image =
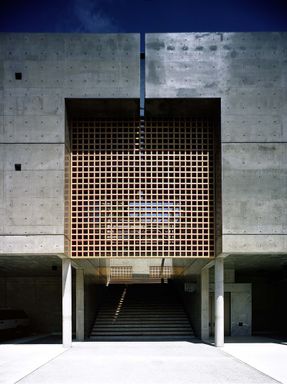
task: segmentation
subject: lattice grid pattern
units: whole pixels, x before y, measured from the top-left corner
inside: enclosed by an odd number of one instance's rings
[[[132,266],[113,266],[111,267],[110,268],[110,277],[114,279],[128,278],[132,278],[133,270],[132,271]]]
[[[144,123],[137,121],[73,121],[71,127],[72,150],[71,191],[72,219],[71,228],[72,238],[71,257],[214,257],[214,123],[206,119],[172,121],[148,121]]]
[[[171,278],[171,277],[173,273],[173,268],[170,266],[162,266],[164,267],[158,266],[150,266],[149,269],[149,274],[150,278]]]

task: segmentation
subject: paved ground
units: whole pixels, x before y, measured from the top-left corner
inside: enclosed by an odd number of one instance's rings
[[[17,382],[30,373],[47,363],[47,362],[65,352],[61,345],[45,345],[5,344],[0,346],[0,384],[11,384]]]
[[[243,350],[244,344],[228,343],[224,350],[217,349],[210,345],[198,343],[182,342],[88,342],[84,343],[74,343],[72,348],[65,350],[61,345],[53,344],[7,344],[0,345],[0,383],[7,384],[18,382],[22,384],[26,383],[53,384],[78,383],[133,384],[182,384],[203,383],[207,384],[220,383],[238,383],[242,384],[261,383],[259,384],[279,382],[225,352],[229,350],[235,357],[237,353],[247,354]],[[280,355],[277,354],[282,345],[273,343],[269,360],[273,358],[272,353],[277,350],[275,359]],[[253,345],[252,355],[256,352],[255,343]],[[236,353],[236,345],[240,347]],[[259,343],[261,349],[264,344]],[[246,346],[245,351],[250,349]],[[283,353],[285,357],[285,348]]]
[[[239,344],[237,339],[227,338],[223,350],[231,355],[264,373],[271,376],[281,382],[287,384],[287,339],[286,341],[264,338],[258,338],[254,337],[252,338],[242,339]]]

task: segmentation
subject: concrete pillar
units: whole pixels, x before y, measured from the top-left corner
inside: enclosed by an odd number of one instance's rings
[[[210,269],[206,268],[201,271],[201,340],[205,340],[209,338],[209,270]]]
[[[64,347],[71,347],[72,343],[72,274],[71,259],[62,259],[62,342]]]
[[[79,342],[84,340],[84,270],[82,269],[76,269],[76,338]]]
[[[224,344],[224,263],[223,258],[216,258],[215,263],[215,347],[222,347]]]

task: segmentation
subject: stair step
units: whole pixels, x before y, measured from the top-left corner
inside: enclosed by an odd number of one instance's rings
[[[109,318],[111,319],[120,317],[125,318],[131,318],[136,317],[138,318],[142,316],[153,318],[164,318],[168,320],[169,318],[173,319],[174,318],[187,318],[187,317],[186,313],[182,312],[174,313],[170,313],[160,312],[156,313],[151,311],[147,312],[142,311],[140,312],[131,312],[121,313],[123,312],[118,313],[114,312],[112,313],[103,313],[99,312],[98,314],[98,318],[102,317],[103,318]]]
[[[110,290],[110,295],[99,310],[96,320],[92,328],[90,336],[90,340],[121,340],[121,338],[127,339],[127,338],[139,340],[162,338],[175,340],[180,338],[183,340],[194,337],[193,331],[190,325],[189,320],[181,304],[166,286],[149,286],[148,288],[134,285],[127,288],[125,297],[120,307],[119,302],[123,292],[123,286],[119,294],[120,288]]]
[[[160,305],[155,307],[151,307],[147,305],[146,306],[143,305],[138,307],[127,306],[129,307],[124,306],[117,308],[116,306],[107,308],[103,307],[102,306],[101,311],[112,312],[116,311],[114,310],[127,311],[150,311],[175,312],[184,310],[182,308],[182,307],[175,308],[169,307],[161,307]]]
[[[155,335],[150,336],[136,335],[119,335],[121,336],[113,335],[109,336],[109,335],[100,335],[95,336],[90,336],[90,341],[103,341],[101,342],[108,341],[193,341],[197,339],[196,336],[192,335],[159,335],[161,336]]]
[[[179,321],[187,319],[186,315],[181,317],[177,316],[172,317],[170,316],[156,316],[138,315],[136,316],[105,316],[107,317],[102,316],[98,317],[98,320],[106,321],[109,320],[113,321],[114,319],[125,321],[123,320],[130,321],[150,320],[167,321]]]
[[[105,312],[101,314],[106,316],[104,317],[109,317],[111,318],[115,316],[119,317],[120,316],[125,317],[138,316],[136,317],[142,316],[153,317],[151,316],[158,317],[167,317],[172,316],[176,317],[180,316],[182,317],[187,315],[183,312],[172,312],[174,313],[167,312],[163,312],[143,311],[128,311],[126,312],[122,312],[116,313],[118,312],[108,313]]]
[[[162,329],[172,328],[175,329],[190,329],[190,324],[182,324],[174,325],[166,324],[168,325],[157,324],[149,325],[145,325],[131,324],[133,325],[127,324],[114,324],[116,325],[109,324],[105,324],[97,325],[97,324],[92,327],[92,330],[97,329],[104,329],[102,328],[109,329],[123,328],[126,329],[137,329],[135,328],[141,329],[155,329],[153,328]]]
[[[156,334],[160,335],[161,334],[174,334],[172,335],[181,334],[179,335],[186,334],[191,334],[193,333],[190,329],[185,329],[181,330],[177,329],[161,329],[163,330],[155,329],[150,330],[142,329],[120,329],[110,330],[112,329],[92,330],[90,335],[116,334],[114,335],[121,334],[149,334],[151,335]]]
[[[108,311],[102,310],[98,313],[103,313],[103,314],[111,316],[117,314],[132,314],[130,313],[136,314],[141,313],[150,315],[153,314],[157,315],[166,314],[174,315],[175,314],[183,315],[186,314],[183,310],[173,311],[156,310],[142,309],[132,310],[134,309],[125,310],[121,310],[117,311],[116,309],[112,311]]]
[[[155,332],[149,331],[151,332],[145,331],[122,331],[118,332],[104,332],[100,334],[98,334],[98,336],[103,335],[101,336],[107,335],[111,335],[109,336],[116,335],[114,336],[131,335],[151,335],[149,336],[155,335],[159,336],[160,335],[191,335],[194,333],[190,332],[181,332],[175,331],[177,332],[172,331],[164,332]],[[91,332],[91,336],[96,336],[96,334],[92,333]]]
[[[186,321],[189,322],[187,316],[178,317],[176,316],[173,317],[159,316],[109,316],[105,317],[99,316],[96,321],[106,322],[105,321],[116,322],[120,321],[127,322],[167,322],[173,323],[174,322],[182,322]]]
[[[111,321],[109,318],[109,321],[100,321],[98,320],[94,323],[97,325],[105,324],[116,325],[124,324],[129,325],[143,325],[152,326],[153,324],[162,325],[183,325],[185,324],[190,325],[188,320],[178,321],[156,321],[158,322],[152,321],[120,321],[122,320]]]

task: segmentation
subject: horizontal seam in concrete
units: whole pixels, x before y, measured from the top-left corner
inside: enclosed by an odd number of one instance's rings
[[[25,118],[33,117],[35,120],[35,118],[41,120],[41,118],[53,118],[58,119],[57,123],[60,125],[61,124],[65,124],[65,122],[62,115],[48,114],[37,115],[33,114],[17,115],[18,114],[11,115],[3,114],[3,112],[0,116],[5,120],[12,120],[16,118],[20,118],[24,120],[25,122]],[[6,97],[1,98],[4,100],[5,98]]]
[[[222,235],[226,235],[239,236],[243,236],[241,235],[248,236],[255,236],[253,235],[260,236],[267,236],[265,235],[270,236],[268,235],[276,236],[287,235],[287,233],[222,233]]]
[[[11,145],[23,145],[32,144],[39,145],[56,144],[58,145],[63,144],[67,144],[64,142],[30,142],[26,141],[28,142],[0,142],[0,144]]]
[[[225,144],[266,144],[270,145],[277,144],[287,144],[287,141],[279,141],[281,142],[275,141],[239,141],[233,142],[235,141],[223,141],[220,143]],[[11,145],[22,145],[33,144],[37,145],[56,144],[68,144],[65,142],[41,142],[31,142],[25,141],[27,142],[0,142],[0,144]]]
[[[5,118],[24,117],[24,118],[27,117],[27,118],[31,117],[35,118],[40,117],[55,117],[61,119],[63,115],[64,112],[60,113],[62,114],[56,115],[58,114],[45,115],[33,114],[17,115],[13,114],[9,115],[0,115]],[[4,97],[3,100],[5,100]]]
[[[12,168],[0,169],[0,171],[7,173],[11,172],[12,173],[17,172],[21,173],[30,172],[59,172],[63,173],[65,172],[64,168],[61,167],[57,168],[50,169],[44,168],[40,168],[40,167],[38,168],[33,168],[35,169],[30,168],[26,169],[22,169],[21,171],[14,171],[16,170]],[[51,199],[53,198],[52,196]],[[40,196],[39,198],[41,198]],[[55,196],[54,198],[56,198]]]
[[[8,237],[23,236],[21,237],[26,236],[24,237],[33,236],[64,236],[64,233],[58,234],[40,233],[42,234],[0,234],[0,237],[4,237],[5,235],[5,237],[10,236]],[[38,228],[38,225],[34,225],[37,226]]]
[[[223,141],[220,143],[225,144],[266,144],[270,145],[277,144],[287,144],[287,141],[254,141],[235,141],[237,142],[231,141]]]

